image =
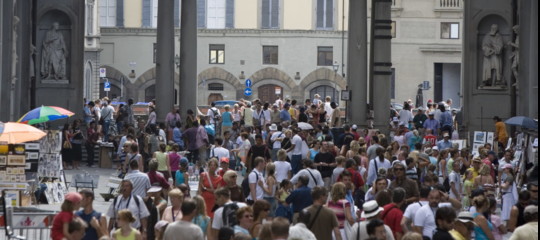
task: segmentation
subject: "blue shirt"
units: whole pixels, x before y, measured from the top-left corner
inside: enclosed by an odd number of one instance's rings
[[[89,214],[88,215],[84,213],[84,209],[76,212],[75,215],[78,216],[87,223],[88,227],[86,228],[84,237],[81,239],[86,240],[93,240],[98,239],[98,235],[96,230],[91,226],[90,222],[93,217],[94,217],[99,221],[102,214],[93,210],[93,212]]]
[[[433,135],[437,136],[438,132],[437,131],[439,128],[440,122],[435,119],[428,119],[424,122],[423,126],[426,130],[429,129],[433,130]]]
[[[173,141],[181,147],[181,149],[184,149],[184,142],[182,137],[183,137],[181,130],[179,128],[175,127],[173,130]]]
[[[448,111],[446,111],[441,114],[441,127],[448,126],[453,126],[453,122],[451,113]]]
[[[84,110],[84,115],[85,113],[84,120],[87,125],[88,124],[93,120],[93,118],[91,110],[88,106],[85,106],[83,110]]]
[[[452,148],[452,142],[448,141],[448,142],[443,141],[445,140],[441,140],[437,142],[437,146],[440,152],[441,151],[445,149],[449,149]]]
[[[313,203],[311,195],[311,190],[309,187],[305,186],[294,190],[287,198],[285,203],[292,204],[293,212],[297,213],[301,211],[305,208],[311,206]]]
[[[281,109],[280,116],[281,121],[291,121],[291,117],[289,112],[287,111],[289,110],[284,109],[282,111]]]
[[[227,127],[232,127],[233,124],[231,118],[232,120],[232,116],[230,112],[227,111],[222,114],[222,126]]]

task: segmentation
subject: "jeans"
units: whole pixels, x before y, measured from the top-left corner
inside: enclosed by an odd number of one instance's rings
[[[302,163],[301,164],[302,159],[302,155],[292,155],[291,164],[293,175],[297,174],[301,169]]]
[[[109,134],[110,121],[104,121],[104,125],[103,123],[102,129],[104,134],[104,141],[107,142],[108,142],[108,136],[109,138],[108,134]]]
[[[87,158],[87,164],[88,166],[92,166],[94,162],[94,146],[96,145],[86,144]]]
[[[117,121],[116,123],[117,127],[117,131],[119,134],[122,133],[124,122],[122,121]]]

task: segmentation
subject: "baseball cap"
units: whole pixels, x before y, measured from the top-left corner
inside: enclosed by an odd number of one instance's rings
[[[354,129],[358,129],[358,126],[355,124],[353,124],[351,128]]]
[[[405,168],[405,167],[400,160],[396,160],[392,162],[392,167],[400,166]]]
[[[186,157],[182,157],[180,160],[180,165],[185,166],[187,166],[189,163],[188,159]]]
[[[225,157],[223,157],[220,159],[220,163],[225,163],[229,164],[229,158]]]
[[[271,124],[270,128],[269,126],[270,131],[277,131],[277,129],[278,129],[276,124],[274,123],[272,124]]]
[[[428,113],[428,115],[433,116],[436,114],[434,113],[436,112],[432,111]]]
[[[439,151],[439,150],[437,146],[433,146],[432,150],[435,151]]]
[[[450,137],[450,136],[446,131],[444,134],[443,132],[443,137]]]
[[[506,164],[501,168],[504,169],[509,169],[507,168],[512,169],[513,168],[512,164]]]
[[[82,199],[82,195],[77,192],[70,192],[65,195],[64,199],[69,201],[73,203],[77,203],[81,201]]]
[[[457,218],[458,221],[465,223],[474,223],[474,217],[473,213],[472,213],[468,211],[462,211],[464,212],[460,212]]]

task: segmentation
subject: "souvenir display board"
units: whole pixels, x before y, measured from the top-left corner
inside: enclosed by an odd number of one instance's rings
[[[7,197],[10,201],[9,204],[16,207],[20,206],[21,202],[22,190],[26,190],[28,187],[26,176],[27,169],[28,169],[26,145],[24,144],[10,144],[0,143],[0,189],[6,190]]]
[[[61,150],[62,150],[62,131],[56,130],[48,130],[46,136],[41,139],[39,143],[39,152],[37,160],[37,175],[39,179],[39,182],[44,184],[48,187],[44,193],[48,203],[61,203],[64,201],[63,197],[67,192],[67,188],[65,182],[65,178],[63,170]]]

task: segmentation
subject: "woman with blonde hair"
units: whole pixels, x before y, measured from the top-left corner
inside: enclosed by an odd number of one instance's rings
[[[276,168],[274,163],[270,162],[266,165],[266,184],[264,184],[260,183],[260,184],[263,188],[264,192],[264,200],[266,200],[270,205],[270,211],[268,214],[268,218],[272,219],[275,215],[275,212],[277,208],[276,193],[276,192],[278,188],[278,184],[275,175]]]
[[[207,211],[205,201],[201,196],[197,195],[197,196],[193,197],[193,199],[196,203],[197,207],[197,215],[193,218],[192,222],[200,227],[203,232],[205,239],[207,235],[209,231],[208,231],[211,227],[210,221],[211,219],[207,216],[206,211]]]
[[[476,211],[473,215],[475,224],[474,231],[475,235],[475,239],[480,240],[493,240],[495,239],[492,232],[493,230],[493,225],[484,215],[490,208],[488,199],[485,196],[481,195],[474,198],[472,202],[475,207],[476,207]]]
[[[336,182],[332,187],[330,194],[331,199],[327,203],[327,207],[334,212],[338,220],[340,230],[342,239],[347,239],[347,234],[345,230],[345,227],[347,223],[352,226],[354,223],[354,219],[352,215],[351,208],[354,206],[346,199],[347,189],[345,184],[341,182]]]
[[[159,146],[159,150],[153,153],[153,157],[152,158],[156,159],[158,163],[158,172],[162,173],[165,179],[167,180],[172,176],[169,156],[166,152],[166,147],[168,146],[164,143],[160,143]]]
[[[356,156],[359,156],[360,145],[357,140],[352,140],[350,144],[350,148],[346,153],[345,155],[346,159],[352,159]]]
[[[231,201],[236,202],[243,202],[245,199],[241,187],[237,184],[237,180],[238,176],[237,172],[233,170],[227,170],[223,176],[223,180],[225,183],[225,187],[229,189],[230,193],[230,197]]]
[[[262,227],[263,221],[264,220],[268,217],[271,206],[270,205],[267,201],[263,200],[257,200],[253,205],[253,218],[254,220],[253,225],[250,230],[250,235],[255,237],[259,236]]]
[[[170,199],[171,206],[168,206],[163,212],[161,220],[164,220],[170,223],[181,220],[183,216],[182,214],[181,207],[184,198],[184,194],[179,189],[175,188],[175,189],[171,190],[168,195]]]
[[[123,209],[118,212],[118,217],[117,221],[118,225],[118,228],[113,234],[112,240],[141,240],[143,239],[141,233],[136,229],[131,226],[131,223],[135,222],[135,219],[132,214],[130,210],[126,209]]]
[[[277,157],[278,161],[274,162],[276,171],[275,173],[276,177],[277,184],[281,183],[284,179],[289,180],[292,178],[292,167],[290,163],[286,161],[288,156],[286,150],[283,149],[279,149],[277,153]]]
[[[492,178],[490,174],[490,168],[488,165],[484,164],[480,167],[479,175],[474,180],[473,185],[473,189],[479,189],[477,188],[483,189],[487,192],[487,196],[492,195],[494,195],[494,183]]]

